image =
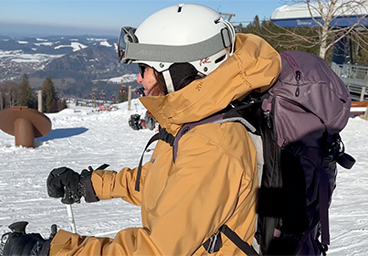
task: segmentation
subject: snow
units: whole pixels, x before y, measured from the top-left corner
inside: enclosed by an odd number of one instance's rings
[[[41,43],[34,43],[34,45],[39,46],[43,45],[46,46],[52,46],[53,44],[53,42],[43,42]]]
[[[354,111],[359,112],[365,112],[367,109],[367,107],[352,107],[351,110],[351,112],[356,112]]]
[[[96,168],[105,163],[110,164],[108,169],[117,171],[126,166],[133,167],[137,165],[145,145],[154,132],[149,130],[133,131],[128,124],[128,120],[131,114],[137,113],[143,115],[145,110],[138,100],[132,100],[132,110],[127,111],[127,103],[117,104],[118,110],[107,112],[96,112],[94,108],[72,106],[58,113],[47,114],[52,123],[52,130],[48,135],[36,139],[35,148],[14,147],[14,137],[0,131],[0,192],[0,235],[10,230],[6,227],[16,221],[29,221],[27,232],[40,232],[44,237],[48,237],[50,232],[50,226],[55,223],[60,228],[70,231],[66,206],[61,203],[59,199],[49,198],[46,189],[46,180],[49,173],[53,168],[67,166],[79,172],[89,166]],[[347,151],[358,161],[350,171],[339,166],[336,186],[330,211],[331,245],[328,252],[328,256],[353,255],[367,255],[368,239],[368,162],[367,158],[368,140],[368,122],[358,117],[350,118],[345,130],[341,134]],[[78,233],[82,235],[106,236],[112,237],[121,229],[140,226],[140,208],[129,204],[119,199],[114,199],[90,204],[84,203],[72,205]],[[145,154],[145,161],[149,159],[149,153]]]
[[[120,84],[129,83],[135,81],[136,81],[138,75],[136,74],[125,74],[125,75],[108,79],[96,80],[95,80],[92,82],[105,81],[109,83],[113,83]]]
[[[64,55],[59,55],[39,54],[24,54],[22,50],[10,51],[6,51],[0,50],[0,58],[7,58],[11,60],[13,62],[44,62],[57,58],[61,57]]]
[[[100,42],[100,45],[108,47],[112,47],[112,45],[107,42],[107,40]]]
[[[106,39],[102,38],[87,38],[87,40],[92,41],[101,41],[99,42],[103,41],[106,41]]]
[[[86,47],[88,47],[80,43],[76,42],[71,42],[71,45],[60,45],[55,47],[54,49],[57,49],[65,47],[69,47],[73,48],[73,52],[86,48]]]

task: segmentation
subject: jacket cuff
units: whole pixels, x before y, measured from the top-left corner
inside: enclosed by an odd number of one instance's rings
[[[64,230],[60,229],[56,234],[52,240],[50,246],[49,256],[57,256],[61,254],[66,256],[66,254],[71,255],[70,252],[68,254],[68,249],[70,250],[78,247],[82,241],[82,237],[77,234],[71,233]],[[66,253],[62,254],[61,251],[66,249]]]
[[[51,239],[47,239],[49,240],[46,240],[44,244],[42,246],[41,250],[36,253],[36,256],[47,256],[49,255],[50,247]]]
[[[93,188],[92,182],[91,179],[92,173],[91,171],[89,175],[82,178],[81,182],[83,189],[83,195],[87,203],[97,202],[100,201],[95,192]]]

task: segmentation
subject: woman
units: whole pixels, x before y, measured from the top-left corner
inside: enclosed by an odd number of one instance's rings
[[[244,126],[236,122],[214,123],[200,125],[191,130],[180,139],[175,163],[171,145],[161,140],[157,144],[150,160],[143,166],[138,176],[138,168],[124,168],[119,172],[98,170],[79,174],[65,167],[53,170],[48,179],[48,191],[50,196],[61,197],[65,194],[64,187],[68,188],[77,201],[82,195],[87,202],[91,202],[119,197],[131,203],[141,206],[142,227],[125,229],[119,232],[114,239],[108,238],[84,237],[61,230],[56,233],[49,246],[49,255],[204,255],[215,247],[215,255],[244,255],[227,237],[218,234],[219,227],[226,225],[232,229],[245,241],[251,244],[254,237],[256,217],[255,209],[258,184],[255,148]],[[137,81],[143,85],[145,94],[140,100],[160,124],[160,129],[174,137],[183,124],[198,121],[224,109],[233,101],[243,97],[252,90],[271,86],[279,74],[281,63],[278,53],[262,39],[253,35],[235,34],[231,24],[223,20],[219,14],[208,7],[192,4],[183,4],[166,8],[150,16],[136,29],[128,27],[123,28],[119,46],[119,58],[124,64],[138,63],[140,70]],[[217,243],[201,245],[210,240]]]

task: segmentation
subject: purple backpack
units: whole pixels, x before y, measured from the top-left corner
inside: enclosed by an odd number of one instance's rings
[[[238,121],[245,125],[252,138],[260,137],[262,146],[257,148],[257,152],[262,159],[262,171],[260,175],[260,186],[257,210],[258,218],[257,230],[255,235],[259,248],[249,245],[227,226],[222,226],[219,231],[225,235],[248,255],[320,255],[325,253],[330,242],[329,231],[328,210],[336,183],[336,162],[349,170],[356,162],[350,155],[346,154],[339,133],[346,125],[349,117],[351,100],[348,88],[342,81],[322,59],[312,54],[297,51],[281,52],[282,71],[276,83],[265,93],[252,93],[241,102],[233,102],[230,107],[215,115],[197,122],[185,124],[176,137],[161,131],[160,138],[171,144],[175,161],[178,149],[178,140],[194,127],[208,123]],[[221,248],[220,239],[212,237],[204,245],[210,253],[215,252]],[[209,241],[218,241],[214,245]]]
[[[263,255],[320,255],[325,253],[330,242],[328,211],[333,191],[335,187],[337,174],[336,163],[350,170],[355,162],[353,158],[344,152],[344,147],[339,134],[347,123],[350,112],[351,99],[349,90],[343,82],[321,58],[305,52],[291,51],[281,53],[282,63],[282,71],[277,82],[268,92],[261,104],[263,115],[266,120],[258,128],[262,134],[264,163],[259,196],[258,213],[258,229],[256,235]]]

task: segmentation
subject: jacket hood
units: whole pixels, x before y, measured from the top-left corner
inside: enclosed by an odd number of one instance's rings
[[[257,36],[250,34],[236,34],[235,51],[233,55],[218,67],[218,68],[203,79],[195,80],[184,88],[172,93],[162,96],[142,97],[140,100],[147,110],[153,114],[153,115],[163,128],[166,128],[169,133],[175,135],[183,124],[200,120],[217,112],[228,106],[231,102],[244,96],[251,91],[256,89],[263,90],[267,89],[275,82],[281,71],[281,59],[278,53],[263,39]]]

